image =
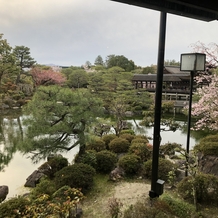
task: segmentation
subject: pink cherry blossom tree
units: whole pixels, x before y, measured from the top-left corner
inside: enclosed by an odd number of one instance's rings
[[[191,44],[191,46],[193,50],[193,52],[203,53],[206,54],[206,59],[208,69],[209,68],[216,68],[218,64],[218,44],[214,43],[210,43],[207,45],[199,41],[198,42]]]
[[[66,80],[65,76],[60,72],[56,72],[50,68],[48,69],[42,69],[39,67],[34,67],[33,69],[32,67],[31,74],[34,82],[34,86],[36,87],[42,85],[46,86],[49,85],[53,85],[57,84],[59,85],[63,85]]]
[[[192,107],[192,115],[198,118],[199,118],[194,127],[196,130],[205,129],[216,131],[218,130],[218,75],[215,74],[211,76],[211,81],[208,86],[204,86],[201,88],[197,89],[197,90],[196,94],[200,97],[198,102],[193,104]]]
[[[214,130],[218,130],[218,76],[217,72],[218,60],[218,45],[215,43],[211,43],[207,45],[199,41],[191,45],[193,52],[203,53],[206,54],[206,72],[200,72],[195,78],[196,82],[200,88],[198,88],[196,94],[199,98],[198,102],[192,105],[192,115],[198,118],[198,120],[195,125],[195,130],[205,129]]]

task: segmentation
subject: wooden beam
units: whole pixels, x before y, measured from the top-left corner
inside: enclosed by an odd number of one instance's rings
[[[161,11],[178,15],[196,19],[206,21],[218,20],[218,5],[216,1],[212,0],[206,0],[208,1],[202,0],[111,0],[117,2],[124,3],[137,6],[151,9]]]

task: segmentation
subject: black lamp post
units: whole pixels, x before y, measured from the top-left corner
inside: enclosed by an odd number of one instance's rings
[[[201,53],[188,53],[186,54],[181,54],[180,65],[180,70],[183,71],[189,71],[190,73],[190,84],[189,103],[188,119],[187,132],[187,136],[186,151],[188,155],[189,153],[190,137],[191,119],[192,100],[193,89],[194,77],[196,71],[205,71],[205,65],[206,55]],[[185,176],[189,175],[188,174],[187,167],[186,169]],[[186,161],[188,161],[187,159]]]
[[[161,12],[160,17],[160,21],[159,42],[158,51],[157,72],[156,86],[155,99],[155,107],[154,124],[153,145],[152,169],[151,190],[149,191],[149,195],[151,199],[158,197],[163,193],[163,191],[164,181],[159,179],[158,180],[158,175],[159,153],[159,148],[161,140],[160,131],[161,112],[162,96],[163,73],[164,65],[165,43],[166,31],[166,27],[167,13],[165,12]]]

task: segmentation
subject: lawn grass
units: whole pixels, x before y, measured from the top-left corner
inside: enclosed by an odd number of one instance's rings
[[[108,175],[97,174],[94,178],[94,185],[88,194],[87,194],[82,206],[84,213],[84,218],[109,218],[110,216],[109,212],[107,207],[109,198],[113,196],[113,188],[116,184],[116,183],[108,181]]]
[[[119,185],[123,182],[129,182],[131,183],[140,182],[139,180],[129,179],[122,181],[118,182],[114,182],[108,181],[108,175],[97,174],[94,178],[94,185],[90,191],[86,196],[86,198],[83,202],[82,206],[83,212],[83,218],[111,218],[110,211],[109,213],[108,207],[108,203],[109,199],[113,198],[115,193],[115,187]],[[195,215],[190,217],[191,218],[218,218],[218,209],[217,207],[209,206],[199,206],[199,211],[195,213],[194,205],[190,204],[189,208],[193,208],[193,215]],[[170,190],[169,189],[164,191],[164,194],[166,194],[170,196],[175,199],[175,202],[181,200],[179,201],[183,201],[180,197],[176,191],[176,189]],[[144,182],[148,183],[150,181],[142,181],[143,180],[140,181],[144,183]],[[180,218],[180,216],[176,216],[176,218]],[[123,216],[122,215],[118,217],[120,218]]]

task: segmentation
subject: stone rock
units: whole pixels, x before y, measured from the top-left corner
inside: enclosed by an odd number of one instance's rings
[[[8,192],[9,194],[9,190],[8,186],[4,185],[2,186],[0,186],[0,203],[6,199]]]
[[[36,170],[26,179],[26,183],[23,185],[26,187],[36,187],[36,184],[39,183],[40,178],[45,175],[44,174],[44,172],[43,174],[40,170]]]
[[[48,162],[46,162],[42,164],[38,169],[38,171],[45,175],[49,176],[51,173],[52,169]]]
[[[198,159],[199,163],[198,161],[200,171],[207,174],[212,174],[216,176],[218,176],[218,156],[208,155],[199,154],[198,157]]]
[[[110,172],[109,176],[109,180],[113,181],[117,181],[123,178],[124,174],[125,174],[124,170],[120,167],[119,166],[117,167],[113,170]]]

